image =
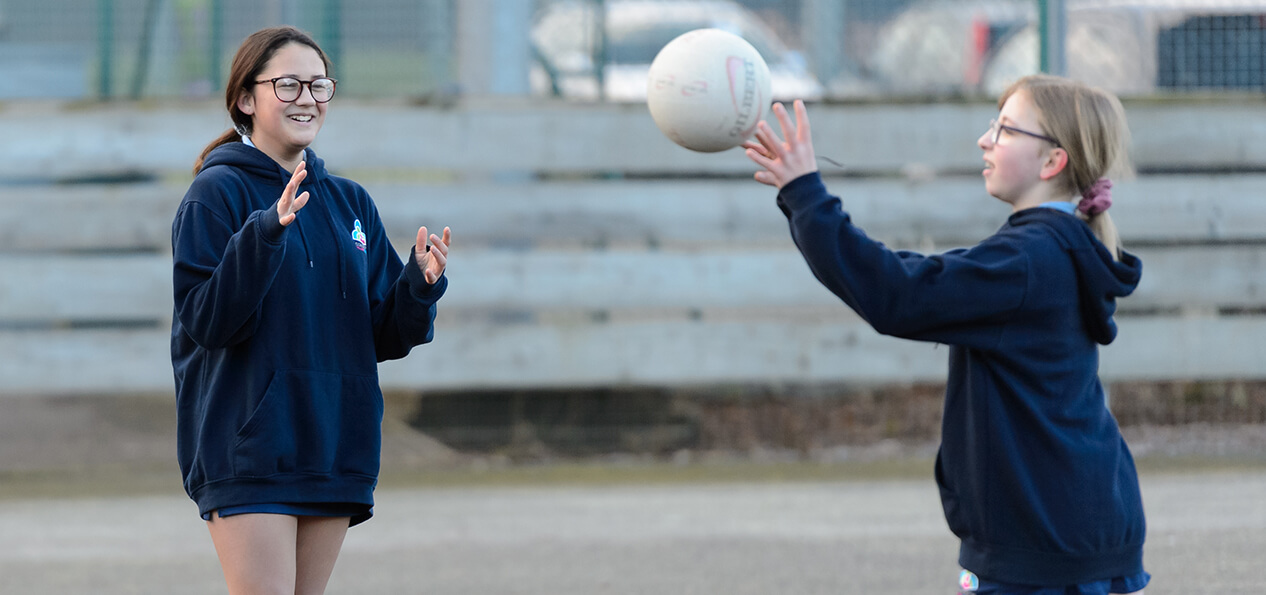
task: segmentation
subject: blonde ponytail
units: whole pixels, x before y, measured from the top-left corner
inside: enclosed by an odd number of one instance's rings
[[[1091,230],[1112,255],[1114,260],[1119,260],[1122,247],[1117,229],[1110,215],[1106,211],[1095,215],[1080,215],[1087,223]]]
[[[998,104],[1000,110],[1009,97],[1018,91],[1024,91],[1037,109],[1041,126],[1068,155],[1068,166],[1055,178],[1067,195],[1081,197],[1087,193],[1095,194],[1094,187],[1110,175],[1114,178],[1130,177],[1133,173],[1128,154],[1130,136],[1123,107],[1118,99],[1108,92],[1071,79],[1048,75],[1032,75],[1021,78],[1003,93]],[[1105,208],[1078,209],[1078,213],[1115,259],[1119,259],[1122,246],[1117,228]]]

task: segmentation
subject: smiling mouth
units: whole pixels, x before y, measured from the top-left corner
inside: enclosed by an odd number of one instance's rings
[[[294,115],[288,116],[291,120],[302,123],[307,123],[313,120],[313,116],[309,114],[302,114],[300,115]]]

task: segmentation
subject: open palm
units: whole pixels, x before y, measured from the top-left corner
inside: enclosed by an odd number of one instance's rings
[[[277,204],[277,208],[281,225],[287,226],[295,219],[297,212],[303,208],[308,200],[309,194],[306,190],[296,198],[295,194],[298,187],[306,176],[306,162],[300,161]]]
[[[449,227],[444,228],[442,237],[430,234],[424,225],[419,230],[415,245],[416,258],[419,265],[428,284],[435,284],[445,271],[451,235],[451,231]],[[417,246],[424,246],[418,249]]]
[[[793,127],[785,107],[779,102],[772,107],[786,141],[781,140],[765,121],[759,122],[756,133],[757,142],[749,141],[743,143],[747,156],[765,170],[754,173],[756,181],[779,188],[804,175],[818,170],[807,113],[802,100],[797,100],[794,105],[797,123]]]

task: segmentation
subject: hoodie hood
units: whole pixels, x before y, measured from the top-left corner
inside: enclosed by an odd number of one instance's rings
[[[289,182],[291,174],[269,156],[258,149],[241,142],[230,142],[216,148],[209,153],[203,163],[203,170],[218,165],[227,165],[236,167],[255,177],[284,185]],[[328,177],[323,160],[316,156],[311,148],[305,148],[304,153],[307,175],[301,185],[305,186],[322,182]]]
[[[324,166],[324,161],[310,148],[305,148],[304,153],[307,174],[300,185],[296,195],[306,191],[310,193],[307,205],[297,216],[294,224],[300,236],[309,267],[315,267],[304,221],[319,216],[334,236],[340,235],[338,226],[334,221],[329,205],[325,204],[323,187],[330,176]],[[270,157],[255,147],[241,142],[231,142],[216,148],[204,160],[203,171],[217,165],[231,166],[265,183],[276,184],[284,188],[293,175]],[[340,292],[345,298],[347,293],[347,263],[342,252],[338,252],[338,268]],[[322,216],[315,215],[316,211],[322,211]],[[303,216],[310,211],[314,214]]]
[[[1096,237],[1088,225],[1077,217],[1053,209],[1043,208],[1029,208],[1014,214],[1009,219],[1009,224],[1016,227],[1027,225],[1044,225],[1056,233],[1060,244],[1072,259],[1077,273],[1079,297],[1084,325],[1091,338],[1100,344],[1107,345],[1113,341],[1118,332],[1113,318],[1117,299],[1132,294],[1141,279],[1142,262],[1133,255],[1121,250],[1120,260],[1114,260],[1110,252]]]

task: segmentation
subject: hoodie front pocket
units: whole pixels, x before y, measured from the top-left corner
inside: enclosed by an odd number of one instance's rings
[[[958,494],[948,481],[950,477],[956,477],[946,471],[942,453],[938,450],[934,470],[935,480],[939,489],[944,514],[948,526],[952,533],[961,538],[966,538],[972,535],[965,517],[965,512],[962,508]]]
[[[256,409],[237,435],[233,458],[236,475],[262,477],[282,473],[350,473],[377,475],[381,444],[382,399],[374,378],[303,370],[284,370],[277,372]]]

